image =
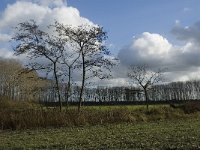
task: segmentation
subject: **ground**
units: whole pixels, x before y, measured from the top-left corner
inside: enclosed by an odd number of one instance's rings
[[[0,131],[0,149],[163,149],[200,149],[200,119],[196,118],[190,118],[186,119],[168,120],[150,122],[128,123],[111,124],[91,126],[75,127],[55,128],[26,130],[16,131],[12,131],[8,130]]]

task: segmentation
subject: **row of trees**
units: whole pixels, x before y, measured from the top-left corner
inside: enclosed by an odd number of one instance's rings
[[[37,72],[34,71],[30,72],[21,65],[19,61],[13,60],[6,60],[0,59],[0,95],[8,97],[14,100],[35,100],[49,102],[54,102],[58,100],[56,92],[55,82],[52,80],[45,79],[38,76]],[[147,94],[148,92],[148,100],[156,101],[175,100],[181,100],[200,99],[200,81],[190,81],[186,82],[175,82],[166,84],[148,85]],[[85,99],[85,101],[107,102],[108,101],[142,101],[146,100],[146,96],[144,91],[142,88],[134,87],[98,87],[96,88],[86,88],[83,96]],[[59,86],[61,97],[61,101],[65,102],[70,101],[79,101],[79,99],[81,88],[80,86],[72,86],[70,92],[71,94],[69,98],[66,91],[66,87],[68,87],[68,83],[60,83]]]
[[[186,82],[171,82],[173,83],[155,85],[151,87],[151,90],[148,90],[148,101],[168,101],[173,100],[171,101],[178,100],[199,100],[200,98],[200,81],[188,81]],[[114,102],[123,101],[146,101],[146,97],[145,93],[142,89],[134,87],[98,87],[96,88],[86,88],[85,90],[84,97],[85,101],[105,102],[109,102],[116,101]],[[80,87],[76,86],[72,88],[72,93],[73,93],[69,100],[71,102],[76,101],[77,103],[79,95],[80,91]],[[54,95],[50,96],[49,95],[54,93],[48,91],[53,91],[53,89],[49,90],[46,89],[46,93],[43,95],[45,95],[41,100],[48,102],[54,102],[56,97],[52,98],[53,96]],[[62,91],[62,94],[64,98],[64,91]]]

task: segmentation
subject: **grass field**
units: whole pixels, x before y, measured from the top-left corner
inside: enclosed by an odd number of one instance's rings
[[[71,127],[52,129],[24,130],[20,131],[1,131],[0,136],[0,149],[163,149],[200,149],[200,119],[186,119],[170,121],[145,122],[135,123],[128,123],[112,124],[92,126],[76,127]]]
[[[26,102],[0,101],[0,149],[14,149],[18,150],[25,149],[89,149],[160,149],[200,149],[200,103],[190,103],[183,105],[178,105],[173,108],[168,105],[154,105],[150,106],[148,112],[145,106],[87,106],[82,108],[80,113],[78,112],[76,107],[72,106],[68,109],[64,108],[61,113],[58,108],[48,107],[44,107],[36,103]]]

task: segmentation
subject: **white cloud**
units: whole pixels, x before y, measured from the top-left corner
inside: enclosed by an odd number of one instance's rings
[[[163,62],[167,59],[170,52],[172,48],[172,46],[168,41],[167,39],[158,34],[146,32],[145,32],[140,35],[140,36],[133,39],[132,40],[131,44],[121,49],[118,55],[122,63],[127,65],[128,64],[142,64],[151,62],[152,67],[153,66],[156,66],[159,62],[159,64]]]
[[[165,38],[158,34],[146,32],[144,32],[140,37],[135,40],[134,41],[132,47],[133,45],[133,48],[138,50],[140,56],[143,57],[157,57],[162,58],[166,56],[170,50],[172,46],[171,45]]]
[[[168,81],[178,81],[182,80],[184,81],[192,79],[200,79],[200,53],[199,48],[200,44],[196,41],[200,41],[196,35],[197,34],[191,34],[197,29],[193,27],[189,27],[190,30],[193,29],[194,31],[189,31],[192,33],[185,32],[181,32],[187,30],[178,26],[181,31],[175,34],[179,37],[184,37],[185,44],[180,46],[174,45],[170,43],[167,39],[162,36],[158,34],[145,32],[140,35],[140,36],[133,39],[131,43],[127,46],[121,49],[118,55],[120,59],[121,63],[127,66],[131,64],[136,65],[147,64],[154,69],[159,68],[167,68],[168,73],[166,73]],[[197,23],[195,26],[197,27]],[[194,39],[196,40],[189,40]]]
[[[0,20],[0,31],[4,30],[5,32],[5,29],[9,31],[13,27],[15,27],[18,23],[23,22],[28,20],[33,19],[40,23],[43,20],[47,13],[51,11],[50,8],[46,7],[43,7],[33,3],[29,2],[25,2],[17,1],[17,2],[11,5],[8,5],[4,12],[3,11],[2,17]]]
[[[169,81],[183,81],[196,80],[200,80],[200,75],[199,77],[200,71],[200,67],[196,67],[196,68],[193,69],[195,70],[187,70],[179,72],[171,72],[167,75],[169,75],[169,78],[170,76],[172,80]],[[173,78],[171,77],[172,75],[173,77]]]
[[[48,2],[48,5],[40,5],[40,3],[35,3],[28,1],[18,1],[12,5],[8,5],[4,12],[3,11],[2,16],[0,20],[0,31],[4,30],[9,30],[12,28],[10,27],[15,27],[18,23],[30,20],[32,19],[42,26],[46,26],[50,24],[53,24],[55,20],[60,22],[60,23],[72,25],[76,26],[79,25],[84,24],[88,24],[93,25],[93,23],[86,18],[80,16],[80,15],[79,11],[75,8],[71,7],[67,7],[64,3],[60,3],[62,7],[52,7],[54,8],[49,7],[49,3],[53,4],[57,1],[49,0],[50,1],[46,0],[41,2]]]
[[[27,21],[31,20],[35,20],[41,27],[42,29],[47,30],[47,26],[54,23],[55,21],[59,21],[61,23],[68,25],[79,26],[77,25],[88,24],[93,25],[95,24],[86,18],[82,17],[77,9],[73,7],[68,7],[65,0],[20,0],[12,4],[8,4],[8,5],[4,11],[0,14],[0,48],[7,49],[11,49],[10,44],[12,44],[7,42],[11,39],[13,32],[13,27],[17,27],[18,23]],[[6,51],[1,49],[0,57],[4,57],[4,52]],[[9,55],[7,53],[6,55],[11,57],[10,52]]]
[[[92,82],[96,84],[93,85],[97,86],[101,86],[114,87],[129,86],[131,86],[132,85],[128,78],[127,77],[121,78],[123,77],[119,78],[116,77],[116,78],[104,80],[100,80],[96,79],[95,81],[93,78]]]

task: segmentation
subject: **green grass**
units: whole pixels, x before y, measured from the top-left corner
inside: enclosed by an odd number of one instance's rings
[[[24,130],[22,131],[7,131],[5,130],[0,132],[0,149],[163,149],[200,149],[200,119],[191,119],[187,119],[170,121],[166,121],[132,123],[125,123],[91,126],[62,128],[52,129]]]

